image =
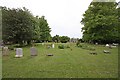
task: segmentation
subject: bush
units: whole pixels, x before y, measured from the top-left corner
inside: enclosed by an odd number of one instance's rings
[[[67,45],[66,48],[70,48],[71,47]]]
[[[9,46],[8,49],[13,50],[14,50],[14,46]]]
[[[64,49],[65,48],[64,45],[59,45],[58,48],[60,49]]]

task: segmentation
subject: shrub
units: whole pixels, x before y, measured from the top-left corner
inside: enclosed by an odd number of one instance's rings
[[[13,47],[12,45],[8,47],[8,49],[13,50],[14,50],[14,45]]]
[[[70,48],[71,47],[67,45],[66,48]]]
[[[58,48],[60,49],[64,49],[65,48],[64,45],[59,45]]]

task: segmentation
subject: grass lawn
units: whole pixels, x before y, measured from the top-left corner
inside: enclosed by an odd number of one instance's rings
[[[75,48],[75,44],[63,44],[66,45],[70,45],[72,49],[72,51],[71,52],[70,48],[62,49],[58,49],[58,45],[60,45],[56,43],[54,49],[48,49],[44,46],[40,44],[39,43],[36,47],[38,50],[38,56],[31,57],[30,54],[30,47],[25,47],[23,48],[23,52],[24,56],[21,58],[15,58],[15,51],[13,50],[10,51],[10,55],[8,56],[3,56],[2,59],[2,77],[5,78],[117,78],[118,76],[118,48],[115,48],[111,49],[107,48],[102,45],[92,45],[88,44],[86,45],[91,46],[95,48],[96,49],[95,51],[99,54],[95,55],[88,54],[92,51],[84,49],[76,47]],[[112,52],[110,53],[112,54],[106,54],[102,51],[106,49]],[[51,53],[55,56],[47,56],[45,55],[49,53]]]

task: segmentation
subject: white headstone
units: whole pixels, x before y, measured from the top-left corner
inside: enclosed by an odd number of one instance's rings
[[[94,43],[97,45],[98,45],[98,43]]]
[[[52,44],[52,48],[56,47],[54,46],[56,45]]]
[[[32,47],[30,48],[31,56],[37,56],[37,49],[35,47]]]
[[[109,47],[109,44],[106,44],[106,47]]]
[[[44,45],[44,43],[41,44]]]
[[[16,53],[15,57],[22,57],[23,56],[23,52],[22,48],[16,48]]]

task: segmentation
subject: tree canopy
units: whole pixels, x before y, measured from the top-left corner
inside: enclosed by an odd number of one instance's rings
[[[50,31],[51,31],[48,25],[47,20],[44,19],[44,16],[40,17],[41,18],[37,17],[34,17],[30,11],[24,7],[22,9],[20,8],[15,9],[15,8],[12,9],[4,7],[1,7],[2,11],[2,26],[3,24],[2,29],[2,36],[3,34],[2,38],[4,43],[10,42],[11,43],[16,43],[21,44],[21,45],[26,43],[26,41],[29,45],[33,40],[36,41],[44,41],[49,40],[50,36],[51,38]]]
[[[118,39],[119,41],[118,30],[118,20],[117,7],[116,9],[117,5],[116,2],[91,2],[91,3],[88,8],[83,15],[83,17],[81,23],[85,26],[82,28],[83,34],[83,40],[87,42],[95,42],[104,43],[119,42]]]

